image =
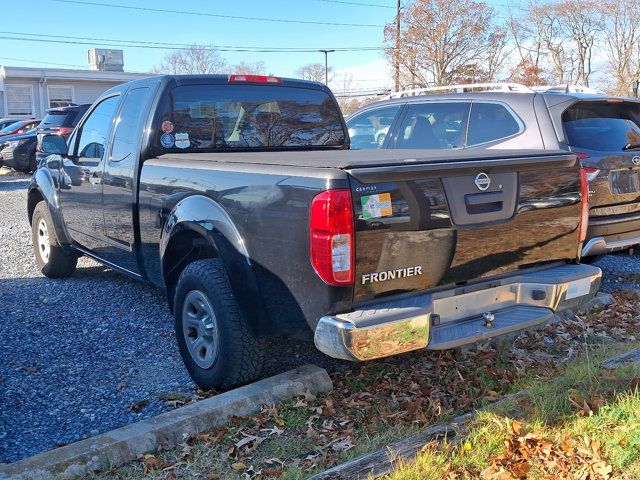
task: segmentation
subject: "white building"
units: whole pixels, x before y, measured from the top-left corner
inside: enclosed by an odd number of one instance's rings
[[[72,104],[79,104],[92,103],[101,93],[115,85],[132,80],[146,77],[151,74],[130,73],[119,71],[95,70],[104,66],[92,64],[92,70],[76,70],[72,69],[20,67],[0,66],[0,117],[33,118],[39,119],[43,117],[47,109]],[[90,50],[89,54],[90,62],[95,53]]]

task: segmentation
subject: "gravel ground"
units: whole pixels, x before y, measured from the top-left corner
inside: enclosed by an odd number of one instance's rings
[[[601,290],[608,293],[623,289],[640,289],[640,248],[636,248],[633,253],[625,252],[607,255],[594,264],[602,269],[605,273],[601,287]]]
[[[78,271],[68,280],[53,280],[43,277],[36,267],[30,240],[30,229],[26,216],[26,193],[29,177],[25,175],[3,176],[0,170],[0,463],[8,463],[169,410],[166,400],[192,396],[197,392],[180,359],[174,336],[172,318],[168,311],[163,293],[153,287],[127,278],[83,257],[80,261]],[[277,339],[272,342],[264,377],[270,376],[306,363],[312,363],[334,370],[344,364],[324,356],[305,342]]]
[[[30,229],[26,216],[26,189],[29,177],[25,175],[2,175],[7,172],[0,168],[0,463],[13,462],[51,448],[94,435],[169,410],[167,399],[194,396],[195,387],[184,369],[175,344],[171,317],[161,292],[152,287],[129,279],[85,258],[80,260],[78,271],[69,280],[49,280],[40,274],[34,261],[30,239]],[[315,363],[331,371],[345,366],[345,362],[336,361],[321,354],[307,343],[283,339],[272,340],[264,376],[270,376],[306,363]],[[608,255],[597,263],[606,273],[603,290],[609,292],[622,288],[640,288],[640,255]]]

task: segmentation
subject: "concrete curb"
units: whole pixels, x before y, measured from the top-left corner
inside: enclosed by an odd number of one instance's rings
[[[602,362],[601,366],[605,368],[614,368],[619,367],[625,364],[632,363],[640,363],[640,349],[636,349],[626,353],[613,357]]]
[[[257,413],[263,404],[272,404],[290,399],[308,390],[313,393],[328,392],[334,388],[327,371],[314,365],[305,365],[294,370],[200,401],[133,424],[129,425],[10,464],[0,465],[0,480],[46,480],[55,478],[68,479],[81,477],[92,471],[123,464],[136,458],[140,455],[176,445],[183,441],[184,435],[191,435],[225,425],[230,416],[244,416]]]

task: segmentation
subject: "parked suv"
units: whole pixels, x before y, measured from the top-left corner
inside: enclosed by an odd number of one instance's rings
[[[66,140],[90,106],[90,104],[84,104],[82,105],[74,105],[49,109],[37,129],[37,163],[39,164],[43,158],[47,156],[41,153],[41,143],[43,136],[49,134],[62,135]]]
[[[592,260],[608,252],[626,249],[640,243],[640,102],[636,99],[610,97],[581,87],[563,86],[535,90],[515,84],[476,84],[422,89],[397,93],[384,100],[370,104],[353,113],[346,119],[349,130],[361,133],[351,138],[351,148],[366,149],[439,149],[492,150],[562,149],[577,153],[581,160],[583,176],[588,183],[590,192],[589,229],[582,253],[584,260]],[[390,123],[383,142],[374,134]]]

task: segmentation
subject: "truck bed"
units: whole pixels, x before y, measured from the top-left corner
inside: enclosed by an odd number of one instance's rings
[[[181,153],[171,153],[162,155],[156,158],[162,163],[179,164],[189,168],[198,168],[199,162],[214,162],[236,164],[256,164],[278,166],[349,169],[370,167],[393,166],[412,164],[425,164],[476,161],[490,161],[528,158],[533,159],[540,159],[560,156],[564,158],[570,157],[566,151],[516,150],[485,150],[480,152],[463,150],[335,150],[249,152]]]

